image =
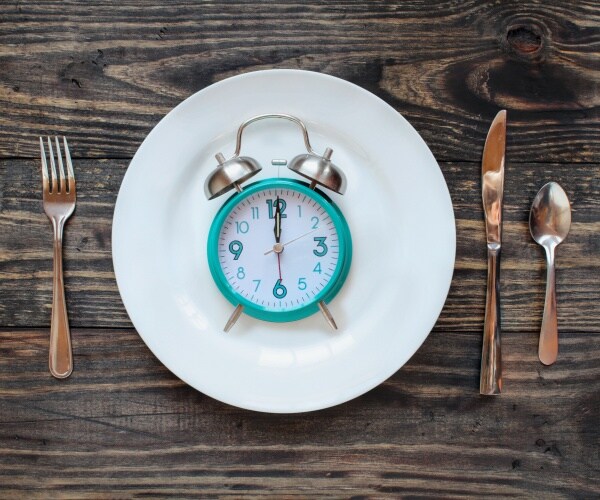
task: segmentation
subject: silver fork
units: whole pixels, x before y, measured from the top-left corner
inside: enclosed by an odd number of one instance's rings
[[[49,175],[43,139],[40,136],[40,144],[43,187],[43,201],[44,211],[52,223],[54,234],[53,291],[49,357],[49,370],[53,376],[60,379],[67,378],[73,371],[73,362],[70,333],[64,289],[62,254],[62,245],[64,224],[74,211],[76,203],[76,186],[72,163],[66,138],[63,136],[65,162],[67,166],[67,176],[65,173],[59,139],[55,136],[56,156],[59,168],[57,177],[57,172],[51,138],[47,137],[48,153],[51,170]]]

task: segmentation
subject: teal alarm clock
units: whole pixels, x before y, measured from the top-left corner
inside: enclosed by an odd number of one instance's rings
[[[320,311],[332,328],[337,329],[337,325],[328,306],[342,287],[349,273],[352,257],[352,240],[348,224],[341,210],[320,188],[328,189],[343,195],[346,189],[346,179],[343,173],[331,160],[332,150],[328,147],[322,155],[317,155],[311,147],[306,127],[300,119],[287,114],[270,114],[257,116],[245,121],[238,129],[236,149],[233,156],[227,160],[220,152],[216,156],[219,165],[209,174],[205,184],[205,193],[208,199],[213,199],[232,190],[236,191],[218,211],[210,227],[207,242],[207,254],[209,269],[218,289],[235,308],[223,330],[229,331],[242,313],[261,320],[276,322],[286,322],[300,320]],[[271,178],[241,186],[263,168],[252,157],[240,156],[242,132],[252,122],[268,118],[286,119],[298,124],[302,130],[307,153],[296,156],[289,164],[284,160],[273,160],[274,164],[287,165],[290,170],[309,180],[309,182],[285,178]]]

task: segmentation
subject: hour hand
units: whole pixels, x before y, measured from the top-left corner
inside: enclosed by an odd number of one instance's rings
[[[275,239],[276,243],[280,243],[281,233],[281,217],[280,200],[278,195],[275,204],[275,209],[274,218],[275,222],[274,231]]]

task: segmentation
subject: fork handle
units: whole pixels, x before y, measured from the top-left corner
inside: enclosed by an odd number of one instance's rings
[[[66,218],[52,219],[54,234],[54,251],[53,274],[53,298],[50,337],[49,362],[49,370],[54,377],[61,379],[66,378],[72,373],[73,367],[73,363],[70,333],[65,297],[63,273],[62,250],[63,229]]]

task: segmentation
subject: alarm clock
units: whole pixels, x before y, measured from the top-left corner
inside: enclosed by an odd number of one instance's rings
[[[341,289],[348,275],[352,258],[352,242],[349,227],[340,209],[320,188],[344,194],[347,183],[344,173],[330,160],[333,152],[329,147],[320,156],[311,147],[306,126],[299,118],[285,114],[267,114],[253,117],[242,123],[238,129],[235,153],[227,160],[221,152],[215,155],[218,165],[207,177],[204,188],[206,197],[211,200],[235,189],[235,192],[218,211],[210,227],[207,242],[207,255],[210,272],[220,292],[235,308],[224,328],[225,332],[229,331],[242,313],[261,320],[276,322],[296,321],[320,311],[333,329],[337,329],[337,325],[327,305]],[[273,177],[243,186],[241,185],[263,169],[252,157],[240,156],[243,130],[250,124],[263,119],[284,119],[296,123],[302,131],[307,152],[294,157],[289,163],[285,160],[272,160],[274,165],[287,165],[290,170],[305,178],[310,182],[287,178]]]

